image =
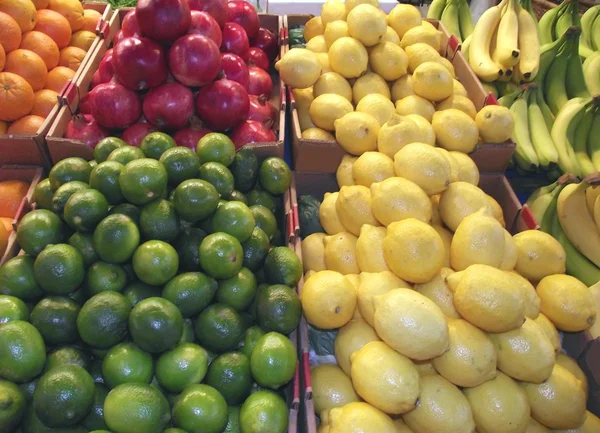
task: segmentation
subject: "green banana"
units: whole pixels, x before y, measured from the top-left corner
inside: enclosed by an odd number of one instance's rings
[[[559,51],[564,45],[568,41],[567,37],[569,32],[566,32],[562,37],[555,41],[546,44],[540,47],[540,63],[538,73],[534,81],[543,85],[546,75],[549,69],[557,55]]]
[[[542,113],[544,120],[549,131],[551,131],[552,127],[554,123],[554,116],[552,112],[545,101],[542,91],[542,89],[539,85],[537,88],[537,93],[536,97],[537,103]]]
[[[551,131],[551,135],[559,155],[559,166],[564,173],[571,173],[577,176],[581,176],[581,170],[575,156],[573,147],[575,130],[583,114],[583,109],[588,102],[592,99],[590,98],[574,98],[567,102],[567,103],[556,117]]]
[[[600,94],[600,51],[596,51],[584,61],[583,66],[583,74],[585,78],[585,81],[589,91],[593,95]]]
[[[433,0],[430,6],[427,14],[427,18],[439,20],[441,19],[442,15],[447,3],[446,0]]]
[[[541,214],[541,219],[538,220],[538,224],[540,225],[540,229],[545,232],[550,232],[553,222],[556,218],[557,204],[559,195],[562,190],[566,185],[561,183],[560,181],[557,181],[557,187],[550,192],[545,198],[545,199],[541,204],[545,205],[545,209],[541,208],[539,212],[544,211]]]
[[[600,12],[600,5],[597,5],[588,9],[581,18],[582,36],[581,43],[587,47],[592,49],[591,42],[591,34],[593,22]]]
[[[463,40],[470,36],[473,32],[474,28],[473,20],[469,6],[466,0],[458,0],[459,2],[458,11],[460,30]]]
[[[469,61],[469,50],[471,39],[471,35],[470,35],[464,39],[461,46],[461,51],[464,57],[467,62]]]
[[[444,10],[441,17],[441,21],[444,26],[450,34],[454,35],[461,43],[462,39],[460,28],[458,10],[458,5],[457,0],[448,0],[448,1]]]
[[[566,73],[565,83],[568,97],[570,98],[579,97],[588,97],[590,96],[584,75],[581,60],[579,54],[579,39],[581,35],[581,30],[576,27],[575,36],[570,41],[568,45],[569,49],[569,55]]]
[[[597,171],[593,163],[588,154],[587,145],[588,138],[594,119],[596,108],[593,103],[589,103],[584,109],[584,113],[575,131],[573,144],[575,155],[579,164],[583,176],[586,176]]]
[[[596,17],[591,28],[590,37],[590,48],[597,51],[600,50],[600,14],[596,16]]]
[[[526,202],[526,204],[529,208],[537,222],[541,223],[544,214],[552,198],[550,194],[559,185],[558,180],[550,184],[539,188],[532,193]]]
[[[552,63],[544,79],[544,91],[545,99],[553,114],[557,115],[561,108],[569,100],[566,89],[565,77],[567,69],[569,54],[568,48],[564,45],[559,51],[555,59]]]
[[[600,171],[600,140],[597,138],[600,137],[600,110],[598,110],[594,116],[594,120],[589,133],[587,141],[587,149],[589,154],[596,169],[596,171]]]
[[[561,10],[562,4],[558,6],[548,10],[541,18],[538,23],[538,27],[541,45],[546,44],[553,42],[555,39],[554,34],[554,30],[558,15]]]
[[[551,138],[550,131],[546,123],[541,110],[537,102],[537,88],[529,92],[528,121],[531,141],[539,160],[540,166],[546,170],[551,170],[557,166],[558,162],[558,153]]]
[[[522,95],[523,91],[520,89],[512,93],[507,94],[501,97],[498,101],[499,104],[507,108],[510,108],[516,100],[516,99]]]
[[[528,96],[531,89],[527,89],[524,94],[513,103],[510,110],[513,114],[515,124],[512,139],[516,144],[515,155],[515,159],[518,165],[525,171],[534,172],[538,169],[539,161],[531,140],[528,119]]]
[[[578,14],[578,2],[575,0],[566,0],[562,3],[566,4],[566,5],[562,12],[560,12],[554,28],[554,37],[557,38],[566,32],[569,27],[575,25],[573,14],[575,13]],[[573,8],[576,7],[577,9]]]

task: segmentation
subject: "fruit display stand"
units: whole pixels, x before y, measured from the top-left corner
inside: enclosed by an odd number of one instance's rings
[[[335,172],[345,152],[336,142],[306,139],[302,138],[299,119],[292,91],[288,88],[290,105],[294,170],[309,172],[322,172],[331,173]],[[452,62],[454,67],[457,79],[462,83],[466,90],[477,111],[486,105],[497,104],[495,98],[486,93],[480,82],[460,52],[460,46],[457,39],[449,34],[442,24],[435,20],[428,20],[443,33],[441,45],[443,49],[442,55]],[[504,172],[516,146],[511,141],[500,144],[480,144],[470,155],[482,172]],[[288,29],[305,24],[312,16],[309,15],[285,15],[284,26]]]
[[[33,167],[13,165],[0,166],[0,182],[11,180],[19,180],[29,183],[29,188],[25,196],[22,200],[16,213],[13,217],[13,230],[9,237],[6,249],[0,257],[0,267],[8,260],[18,254],[18,246],[16,242],[16,227],[21,218],[34,207],[34,201],[33,197],[35,188],[42,177],[43,169],[39,167]],[[0,201],[4,198],[1,196]]]
[[[52,166],[52,161],[48,153],[45,141],[45,137],[50,129],[54,120],[60,111],[65,99],[65,95],[68,91],[70,86],[68,83],[59,93],[58,99],[57,103],[51,112],[35,134],[11,135],[0,135],[0,166],[6,164],[13,164],[50,167]],[[104,20],[112,16],[113,10],[109,4],[101,2],[83,2],[83,9],[91,9],[103,14],[99,22],[97,28],[97,36],[91,47],[88,51],[75,75],[74,79],[76,79],[78,74],[82,71],[90,60],[93,54],[93,47],[104,37],[98,32],[104,24]]]
[[[69,88],[65,103],[58,112],[46,135],[46,142],[53,164],[68,157],[76,156],[89,160],[93,159],[93,149],[76,140],[64,138],[67,126],[77,112],[79,102],[89,91],[91,81],[104,55],[109,48],[114,37],[121,27],[121,21],[132,8],[119,8],[112,16],[98,31],[102,38],[94,45],[90,60],[75,78],[73,85]],[[271,74],[274,85],[270,101],[278,109],[277,132],[277,142],[252,143],[251,146],[256,150],[258,157],[275,156],[283,158],[286,128],[287,95],[284,84],[280,81],[277,72]],[[283,20],[279,15],[265,14],[259,14],[260,25],[279,35],[280,45],[280,54],[283,54],[284,46],[283,41]]]

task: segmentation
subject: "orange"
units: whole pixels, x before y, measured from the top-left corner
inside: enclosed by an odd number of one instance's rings
[[[13,225],[13,218],[4,217],[0,217],[0,224],[4,225],[5,228],[8,233],[11,234],[14,229],[12,223]]]
[[[49,0],[49,9],[58,12],[66,18],[70,25],[72,33],[81,29],[85,23],[84,16],[84,10],[82,4],[77,0]]]
[[[46,89],[53,90],[60,93],[63,88],[68,81],[74,77],[75,71],[67,67],[61,66],[57,66],[49,72],[47,77],[46,84]]]
[[[2,45],[0,45],[0,73],[4,68],[6,60],[6,56],[5,51]]]
[[[3,256],[6,250],[8,243],[8,239],[10,234],[5,227],[4,224],[0,224],[0,258]]]
[[[43,117],[35,115],[28,115],[14,122],[9,126],[8,131],[9,134],[21,135],[24,134],[36,134],[39,129],[43,124],[45,120]]]
[[[86,30],[95,33],[97,24],[100,19],[101,19],[102,15],[98,11],[91,9],[84,9],[84,24],[81,30]]]
[[[60,49],[68,46],[71,38],[71,28],[66,18],[59,13],[51,10],[44,9],[36,12],[36,25],[34,29],[48,35],[54,40],[58,47]]]
[[[86,54],[86,53],[83,49],[71,46],[61,49],[60,52],[59,65],[62,66],[68,67],[74,71],[77,71],[83,60]]]
[[[26,195],[29,189],[29,184],[26,182],[18,180],[9,180],[0,182],[0,197],[2,198],[0,201],[0,217],[4,217],[13,219],[23,199]]]
[[[0,12],[0,45],[2,45],[6,53],[18,48],[21,42],[21,30],[17,22],[9,15],[3,12]]]
[[[47,70],[51,70],[58,65],[59,57],[59,49],[57,45],[51,37],[39,31],[31,31],[22,35],[22,40],[20,48],[29,50],[34,52],[40,56],[46,65]]]
[[[44,88],[48,71],[42,58],[37,54],[29,50],[18,49],[9,53],[6,59],[5,72],[11,72],[19,75],[27,80],[34,91],[36,91]]]
[[[22,33],[32,30],[35,25],[36,19],[36,10],[32,0],[0,0],[0,11],[9,14],[18,24]]]
[[[48,7],[49,1],[50,0],[32,0],[36,9],[38,10],[45,9]]]
[[[3,121],[0,121],[0,136],[6,134],[8,129],[8,123]]]
[[[96,38],[96,34],[90,31],[85,30],[81,30],[74,33],[73,34],[70,42],[70,46],[80,48],[87,52]]]
[[[48,89],[43,89],[35,92],[35,99],[33,108],[31,114],[46,118],[52,110],[58,101],[58,94],[56,91]]]
[[[0,121],[13,121],[22,117],[30,113],[33,107],[35,97],[34,92],[30,84],[23,78],[13,73],[7,72],[0,72]]]

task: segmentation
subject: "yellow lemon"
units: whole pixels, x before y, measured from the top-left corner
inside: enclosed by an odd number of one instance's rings
[[[298,120],[301,131],[304,131],[316,128],[312,120],[310,115],[309,108],[298,106],[297,111]]]
[[[333,70],[331,67],[329,60],[329,55],[326,53],[315,53],[315,54],[321,65],[322,73],[333,72]]]
[[[345,186],[349,186],[354,185],[353,174],[353,164],[358,158],[350,155],[346,154],[342,157],[342,160],[336,171],[336,179],[339,187]]]
[[[313,37],[324,34],[324,28],[320,15],[312,18],[305,24],[304,31],[304,38],[306,42],[309,42]]]
[[[374,329],[363,320],[354,320],[349,322],[338,330],[334,343],[334,351],[337,362],[346,375],[350,376],[351,372],[351,364],[350,360],[351,354],[356,352],[366,344],[372,341],[381,341]]]
[[[410,288],[410,284],[399,278],[393,273],[389,271],[382,271],[380,272],[362,272],[360,275],[360,283],[357,295],[358,297],[358,307],[364,320],[371,326],[374,326],[374,320],[375,308],[374,299],[377,297],[397,288]]]
[[[317,97],[314,100],[311,104],[309,111],[311,119],[316,126],[327,131],[335,131],[334,122],[338,119],[342,118],[344,115],[353,111],[353,107],[350,101],[342,96],[333,93],[331,94],[324,94]]]
[[[450,267],[450,251],[453,235],[452,233],[442,226],[437,224],[432,224],[432,226],[441,237],[444,244],[445,253],[444,262],[444,267]],[[433,201],[432,204],[433,207]]]
[[[427,223],[431,220],[432,209],[432,205],[430,200],[426,193],[416,184],[407,179],[400,177],[391,177],[387,179],[371,185],[371,210],[376,219],[383,225],[387,226],[394,222],[404,220],[408,218],[414,218]]]
[[[476,186],[479,184],[480,175],[477,167],[475,163],[471,158],[471,157],[464,153],[455,151],[450,151],[450,155],[451,155],[458,165],[458,180],[461,181],[470,183]],[[500,213],[502,213],[501,208],[500,209]]]
[[[539,423],[534,419],[530,417],[529,422],[529,423],[526,430],[525,429],[525,433],[551,433],[550,429],[549,429],[545,426]]]
[[[502,209],[498,202],[491,196],[486,194],[487,199],[491,209],[492,216],[505,228],[505,223]],[[517,256],[516,245],[515,247],[515,267],[516,263]],[[460,152],[455,152],[452,154],[457,161],[460,160],[454,155]],[[473,182],[468,182],[471,183]]]
[[[577,361],[569,356],[562,353],[556,355],[555,360],[556,364],[560,365],[566,369],[574,375],[577,379],[581,381],[582,386],[587,397],[588,391],[588,381],[587,377],[580,367]]]
[[[455,157],[451,154],[447,150],[440,147],[434,148],[440,153],[444,155],[449,161],[451,166],[451,182],[456,182],[460,181],[459,177],[460,171],[460,166],[458,162]]]
[[[345,20],[347,15],[344,3],[339,0],[328,0],[322,5],[321,12],[321,21],[324,30],[328,24],[337,20]]]
[[[400,45],[403,49],[418,42],[425,43],[431,46],[437,51],[439,52],[441,47],[442,32],[429,26],[425,26],[421,25],[410,29],[402,36]]]
[[[504,230],[504,244],[503,257],[500,263],[499,268],[504,270],[511,271],[515,268],[518,258],[518,254],[515,243],[510,233],[506,230]],[[501,224],[502,228],[504,226]]]
[[[421,361],[413,360],[413,362],[420,376],[436,375],[438,374],[433,365],[431,360]]]
[[[394,82],[391,88],[391,99],[395,102],[408,96],[415,94],[412,85],[412,75],[405,75]]]
[[[307,49],[301,48],[292,48],[274,65],[279,72],[281,80],[293,88],[303,89],[311,87],[317,80],[321,73],[321,64],[313,52]]]
[[[441,196],[442,195],[438,194],[430,197],[430,198],[432,205],[432,217],[431,224],[435,226],[436,225],[443,226],[443,222],[439,211],[439,203]]]
[[[328,23],[324,31],[324,37],[326,44],[328,50],[333,43],[338,39],[349,36],[348,30],[348,26],[346,22],[341,20],[339,20]]]
[[[415,121],[405,116],[394,113],[386,123],[380,128],[377,141],[377,150],[387,155],[388,157],[393,158],[395,154],[407,144],[417,142],[422,142],[422,138],[423,134],[420,128]]]
[[[362,272],[380,272],[389,270],[383,254],[383,240],[386,235],[386,227],[376,227],[366,224],[361,227],[361,230],[356,245],[356,256],[358,265]]]
[[[498,105],[489,105],[482,108],[477,114],[475,118],[476,124],[479,129],[479,133],[484,141],[487,143],[503,143],[511,138],[514,128],[514,120],[513,115],[508,108]]]
[[[382,43],[383,42],[385,41],[394,43],[398,45],[400,44],[400,39],[398,35],[394,30],[393,28],[388,25],[386,29],[386,33],[382,39]]]
[[[368,47],[378,44],[386,33],[387,29],[387,22],[385,13],[378,8],[368,3],[363,3],[353,8],[347,15],[348,30],[350,35],[360,41],[363,45]]]
[[[341,407],[348,403],[361,401],[354,388],[350,379],[336,364],[323,364],[311,368],[312,390],[312,395],[316,414],[336,407]]]
[[[401,40],[404,35],[409,29],[420,26],[422,22],[421,14],[417,8],[408,4],[398,4],[390,11],[387,17],[388,24],[396,33]]]
[[[387,81],[394,81],[407,74],[408,58],[402,47],[392,42],[381,42],[372,48],[369,54],[369,63],[372,70]]]
[[[396,433],[414,433],[404,422],[401,418],[397,418],[393,420],[396,429]]]
[[[369,187],[376,182],[380,182],[386,179],[394,176],[394,162],[387,156],[379,152],[365,152],[357,159],[353,165],[353,180],[355,185],[361,185]]]
[[[466,89],[462,83],[456,79],[454,79],[453,82],[453,91],[454,95],[468,97],[468,93]]]
[[[420,96],[416,95],[410,95],[397,101],[395,107],[396,113],[404,116],[412,114],[417,114],[424,118],[430,123],[436,110],[432,103]]]
[[[405,116],[414,121],[418,125],[423,137],[422,142],[431,146],[435,146],[435,134],[432,126],[430,122],[424,117],[418,114],[409,114]]]
[[[328,433],[348,433],[352,432],[361,433],[395,433],[395,427],[390,417],[376,408],[364,402],[354,402],[348,404],[341,408],[335,408],[330,410],[326,417],[327,423],[329,427]]]
[[[352,382],[358,393],[366,402],[386,413],[398,415],[409,411],[414,408],[420,392],[419,375],[411,360],[397,352],[382,341],[368,342],[358,351],[351,355],[351,374]]]
[[[439,61],[438,62],[446,68],[453,78],[454,79],[456,79],[456,76],[454,67],[450,60],[444,57],[440,57]]]
[[[426,62],[434,62],[439,63],[441,56],[437,50],[429,45],[421,42],[406,46],[405,51],[407,55],[408,59],[408,71],[411,75],[419,65]]]
[[[324,255],[325,253],[324,238],[327,236],[323,233],[313,233],[302,240],[301,246],[302,248],[302,256],[304,272],[307,272],[311,270],[318,271],[326,270],[325,259]]]
[[[524,295],[525,303],[525,316],[534,320],[539,316],[541,301],[533,285],[526,279],[514,271],[507,272],[513,281],[515,287],[521,289]]]
[[[450,184],[451,167],[449,161],[433,147],[427,144],[415,142],[408,144],[398,151],[394,157],[394,168],[396,176],[404,178],[413,182],[423,189],[427,195],[433,195],[438,194],[446,190]]]
[[[357,236],[360,234],[360,229],[364,223],[376,226],[380,225],[373,215],[371,209],[371,193],[368,187],[360,185],[354,185],[352,186],[344,186],[340,189],[336,204],[336,209],[338,217],[347,231]]]
[[[462,220],[472,214],[485,207],[489,214],[493,212],[486,194],[478,187],[466,182],[454,182],[442,193],[439,204],[439,208],[440,214],[444,223],[451,231],[455,231]]]
[[[301,134],[301,138],[309,140],[330,141],[335,141],[335,137],[330,133],[322,129],[315,127],[305,129]]]
[[[412,75],[412,82],[413,88],[416,94],[430,101],[441,101],[451,96],[453,92],[453,78],[446,68],[438,63],[434,62],[424,62],[415,69]]]
[[[566,252],[560,243],[552,236],[539,230],[527,230],[516,234],[513,238],[517,247],[518,257],[516,267],[516,271],[526,278],[533,281],[539,281],[547,276],[555,274],[561,274],[566,272]]]
[[[462,111],[469,116],[474,119],[477,113],[474,104],[468,97],[453,95],[439,102],[436,107],[436,111],[442,111],[447,109],[454,108]]]
[[[398,276],[407,281],[415,283],[423,283],[431,280],[441,268],[444,262],[445,251],[443,241],[437,232],[429,225],[415,218],[409,218],[404,220],[390,224],[384,242],[384,254],[388,267]]]
[[[304,315],[309,323],[322,329],[333,329],[338,328],[346,324],[351,318],[354,313],[356,306],[356,292],[349,281],[340,273],[328,270],[324,270],[316,273],[307,280],[304,285],[301,293],[300,298]]]
[[[328,53],[329,57],[329,62],[332,69],[348,79],[360,77],[367,71],[368,63],[368,54],[366,48],[357,40],[351,37],[341,37],[332,43]]]
[[[560,337],[556,328],[552,322],[543,314],[539,313],[538,318],[534,319],[536,323],[541,326],[547,336],[551,342],[555,350],[555,353],[561,353],[562,349],[561,344]]]
[[[324,35],[320,35],[313,37],[311,40],[306,43],[306,48],[314,53],[327,53],[328,51],[328,46],[326,43]]]
[[[333,193],[325,193],[324,198],[319,209],[319,216],[320,222],[327,234],[331,235],[345,231],[345,229],[338,216],[336,210],[336,204],[339,196],[339,192],[335,192]]]
[[[309,271],[305,273],[304,277],[304,281],[306,281],[317,272],[315,271]]]
[[[361,112],[349,112],[334,122],[336,140],[342,149],[348,153],[355,155],[361,155],[365,152],[377,150],[377,139],[380,128],[379,124],[375,118],[369,114]]]
[[[363,112],[372,115],[378,122],[381,126],[386,123],[395,111],[394,105],[389,98],[377,93],[375,93],[364,96],[356,106],[356,112]],[[432,135],[433,133],[433,129],[431,129]],[[435,136],[434,141],[435,143]]]
[[[294,88],[292,92],[295,100],[295,105],[297,109],[304,108],[308,111],[309,108],[314,99],[313,86],[304,89],[300,89]]]
[[[345,4],[347,13],[348,13],[353,9],[358,6],[362,4],[369,4],[379,9],[379,1],[377,0],[347,0],[349,1],[345,1]]]
[[[366,95],[377,93],[382,95],[389,99],[390,99],[391,95],[389,87],[386,81],[378,74],[372,72],[368,72],[356,80],[352,87],[353,91],[353,100],[354,104],[358,104]]]
[[[313,86],[313,94],[315,98],[325,94],[336,94],[345,98],[351,102],[352,100],[352,88],[346,79],[336,72],[323,73]]]
[[[580,433],[592,433],[600,431],[600,419],[594,414],[586,410],[586,418],[584,424],[580,428]],[[575,432],[579,433],[576,429]]]
[[[415,360],[426,360],[440,355],[447,351],[449,346],[447,321],[441,310],[429,299],[411,289],[399,288],[375,298],[375,313],[374,320],[375,330],[384,342],[401,354]]]
[[[453,295],[446,282],[446,277],[454,273],[454,271],[448,267],[443,267],[431,280],[425,283],[415,285],[414,290],[433,301],[441,310],[446,317],[450,319],[459,319],[460,315],[456,311],[453,304]]]
[[[347,232],[343,232],[324,237],[324,262],[326,269],[335,271],[345,275],[359,273],[360,269],[358,266],[356,258],[356,247],[357,237]]]

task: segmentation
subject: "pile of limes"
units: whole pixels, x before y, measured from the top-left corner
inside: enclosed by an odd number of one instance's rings
[[[95,149],[95,162],[71,157],[56,164],[35,190],[36,209],[24,216],[17,229],[17,240],[24,253],[8,261],[0,270],[0,432],[191,433],[284,433],[288,426],[288,408],[283,390],[294,377],[297,363],[296,349],[286,335],[296,329],[301,317],[301,304],[293,288],[301,277],[302,265],[293,251],[280,245],[281,195],[290,187],[291,171],[283,160],[269,157],[260,164],[253,150],[245,147],[236,153],[233,143],[224,134],[210,133],[200,140],[196,151],[176,146],[167,134],[151,133],[137,149],[113,137],[102,140]]]

